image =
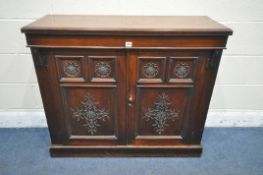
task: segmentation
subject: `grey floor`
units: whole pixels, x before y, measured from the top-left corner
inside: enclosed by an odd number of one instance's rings
[[[204,152],[201,158],[50,158],[48,151],[48,146],[50,142],[47,128],[35,128],[33,129],[0,129],[0,137],[1,141],[0,148],[0,175],[45,175],[49,174],[56,175],[103,175],[107,174],[118,175],[145,175],[149,174],[154,175],[194,175],[263,175],[263,128],[206,128],[203,139]]]

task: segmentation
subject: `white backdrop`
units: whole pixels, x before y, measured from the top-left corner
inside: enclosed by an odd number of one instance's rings
[[[247,120],[247,113],[256,124],[259,120],[263,121],[262,116],[258,117],[263,112],[263,4],[262,0],[200,0],[134,0],[130,1],[124,0],[45,0],[26,0],[22,1],[12,0],[0,0],[0,89],[0,126],[5,124],[7,117],[10,122],[15,122],[13,118],[8,116],[19,116],[27,118],[24,114],[28,115],[32,112],[38,112],[43,111],[41,100],[29,49],[25,47],[26,44],[24,35],[20,33],[20,28],[24,25],[38,18],[47,14],[92,14],[115,15],[206,15],[226,25],[234,30],[234,35],[229,37],[228,50],[224,52],[210,107],[210,111],[214,112],[211,116],[215,114],[222,116],[228,116],[230,121],[231,116],[239,116],[239,120]],[[209,121],[213,123],[219,119],[215,117]],[[15,114],[19,111],[19,115]]]

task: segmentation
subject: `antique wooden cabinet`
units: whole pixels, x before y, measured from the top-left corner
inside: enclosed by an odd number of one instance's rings
[[[149,16],[80,16],[48,15],[22,28],[22,32],[25,33],[28,45],[31,49],[52,143],[50,149],[51,156],[190,156],[199,156],[202,151],[200,142],[222,52],[225,48],[228,36],[232,34],[232,30],[204,16],[195,17]]]

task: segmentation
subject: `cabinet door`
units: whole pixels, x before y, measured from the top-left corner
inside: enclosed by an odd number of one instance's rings
[[[53,78],[51,83],[59,88],[54,88],[56,97],[61,100],[59,108],[63,109],[63,115],[60,117],[58,122],[63,123],[64,131],[61,135],[61,138],[64,138],[63,144],[72,145],[107,145],[124,144],[125,140],[125,135],[124,121],[126,106],[124,105],[126,100],[125,95],[126,95],[125,76],[120,76],[125,74],[125,58],[121,52],[117,52],[86,50],[74,50],[70,51],[66,50],[57,50],[52,53],[51,64],[50,66]]]
[[[128,71],[129,78],[128,97],[129,125],[128,137],[129,144],[140,145],[169,145],[174,144],[178,145],[183,144],[190,143],[191,131],[192,125],[194,121],[194,116],[191,112],[194,105],[192,104],[194,91],[198,81],[196,77],[201,70],[201,55],[193,51],[161,51],[141,52],[131,52],[128,57],[129,68]]]

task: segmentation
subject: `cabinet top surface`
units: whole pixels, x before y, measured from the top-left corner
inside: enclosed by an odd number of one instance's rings
[[[22,32],[27,33],[52,34],[118,34],[122,35],[129,34],[142,34],[165,35],[228,35],[232,34],[232,30],[206,16],[95,16],[73,15],[47,15],[22,28]]]

